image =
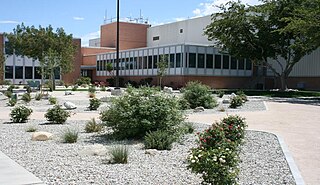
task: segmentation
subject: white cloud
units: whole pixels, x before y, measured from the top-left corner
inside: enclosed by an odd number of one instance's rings
[[[194,10],[193,11],[194,16],[196,17],[209,15],[211,14],[219,11],[219,8],[216,6],[219,6],[223,4],[225,4],[231,0],[206,0],[208,1],[199,4],[198,8],[197,8]],[[254,5],[261,4],[259,3],[262,3],[257,0],[242,0],[241,2],[245,4]]]
[[[77,21],[81,21],[85,19],[82,17],[73,17],[73,19]]]
[[[96,32],[89,33],[85,35],[81,36],[81,42],[82,44],[80,45],[85,46],[89,46],[89,41],[90,39],[99,38],[100,36],[100,31],[96,31]]]
[[[20,22],[11,20],[2,20],[4,21],[0,21],[0,24],[20,24]]]

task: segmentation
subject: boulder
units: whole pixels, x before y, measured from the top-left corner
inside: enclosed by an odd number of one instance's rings
[[[201,106],[199,107],[197,107],[192,111],[197,112],[201,112],[205,111],[205,108]]]
[[[63,104],[66,109],[69,110],[76,109],[77,107],[74,103],[68,102],[64,102],[64,104]]]
[[[111,95],[117,96],[121,96],[123,94],[123,90],[121,89],[115,89],[111,90]]]
[[[233,93],[230,95],[230,99],[232,99],[237,96],[235,93]]]
[[[70,91],[65,91],[65,95],[72,95],[74,94]]]
[[[108,152],[106,147],[105,147],[101,144],[93,144],[95,145],[88,146],[84,148],[84,149],[79,152],[80,155],[84,155],[97,156],[105,156],[107,153]]]
[[[150,156],[154,156],[159,152],[155,149],[147,149],[145,152],[145,154],[152,155]]]
[[[168,93],[173,93],[173,88],[171,87],[167,87],[165,86],[163,90],[163,92]]]
[[[229,104],[230,102],[230,100],[229,99],[226,99],[222,100],[222,103],[225,104]]]
[[[39,131],[40,132],[35,132],[32,134],[32,138],[30,139],[33,141],[45,141],[49,140],[53,138],[53,134],[52,133]]]

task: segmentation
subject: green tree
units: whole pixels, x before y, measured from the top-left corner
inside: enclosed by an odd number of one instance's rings
[[[55,90],[55,84],[54,71],[59,70],[63,74],[73,71],[73,60],[76,49],[76,47],[73,43],[73,39],[71,33],[69,36],[65,33],[63,28],[59,28],[54,32],[52,27],[50,25],[45,28],[39,26],[39,28],[31,27],[21,24],[16,27],[13,31],[13,33],[6,34],[10,44],[9,46],[17,55],[21,55],[29,57],[40,61],[42,79],[47,75],[48,75],[52,85],[52,90]]]
[[[5,56],[0,50],[0,71],[4,76],[4,72],[5,60]],[[5,78],[0,79],[0,83],[3,83],[3,79],[4,79]]]
[[[222,13],[212,14],[212,23],[206,27],[205,32],[209,40],[214,41],[214,45],[236,57],[241,58],[249,58],[257,64],[261,64],[271,69],[281,82],[281,90],[287,89],[287,79],[295,64],[299,62],[304,55],[309,54],[320,46],[320,42],[310,42],[310,34],[306,32],[299,32],[293,29],[289,24],[297,20],[296,16],[300,9],[307,6],[303,0],[295,0],[291,1],[285,0],[280,0],[276,1],[270,0],[262,0],[263,4],[254,6],[247,6],[239,2],[230,2],[220,7]],[[276,62],[274,64],[272,60]]]
[[[113,67],[112,63],[106,63],[106,69],[111,76],[113,76]]]
[[[157,74],[159,78],[159,86],[161,89],[162,84],[162,80],[165,75],[167,74],[168,66],[168,56],[166,55],[161,55],[160,58],[160,60],[157,65],[158,65],[158,69]]]

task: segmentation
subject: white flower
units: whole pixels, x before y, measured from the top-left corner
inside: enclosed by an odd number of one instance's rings
[[[217,161],[217,157],[215,155],[213,158],[213,161]]]
[[[197,156],[200,158],[203,156],[200,154]]]
[[[196,161],[195,160],[191,160],[191,163],[195,163]]]
[[[221,163],[225,163],[227,161],[223,160],[225,159],[219,158],[219,160]]]

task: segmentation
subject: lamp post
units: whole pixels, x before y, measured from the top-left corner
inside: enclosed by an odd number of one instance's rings
[[[119,0],[117,0],[117,29],[116,33],[117,31],[116,42],[116,87],[118,90],[119,86],[119,8],[120,10],[119,4]]]

